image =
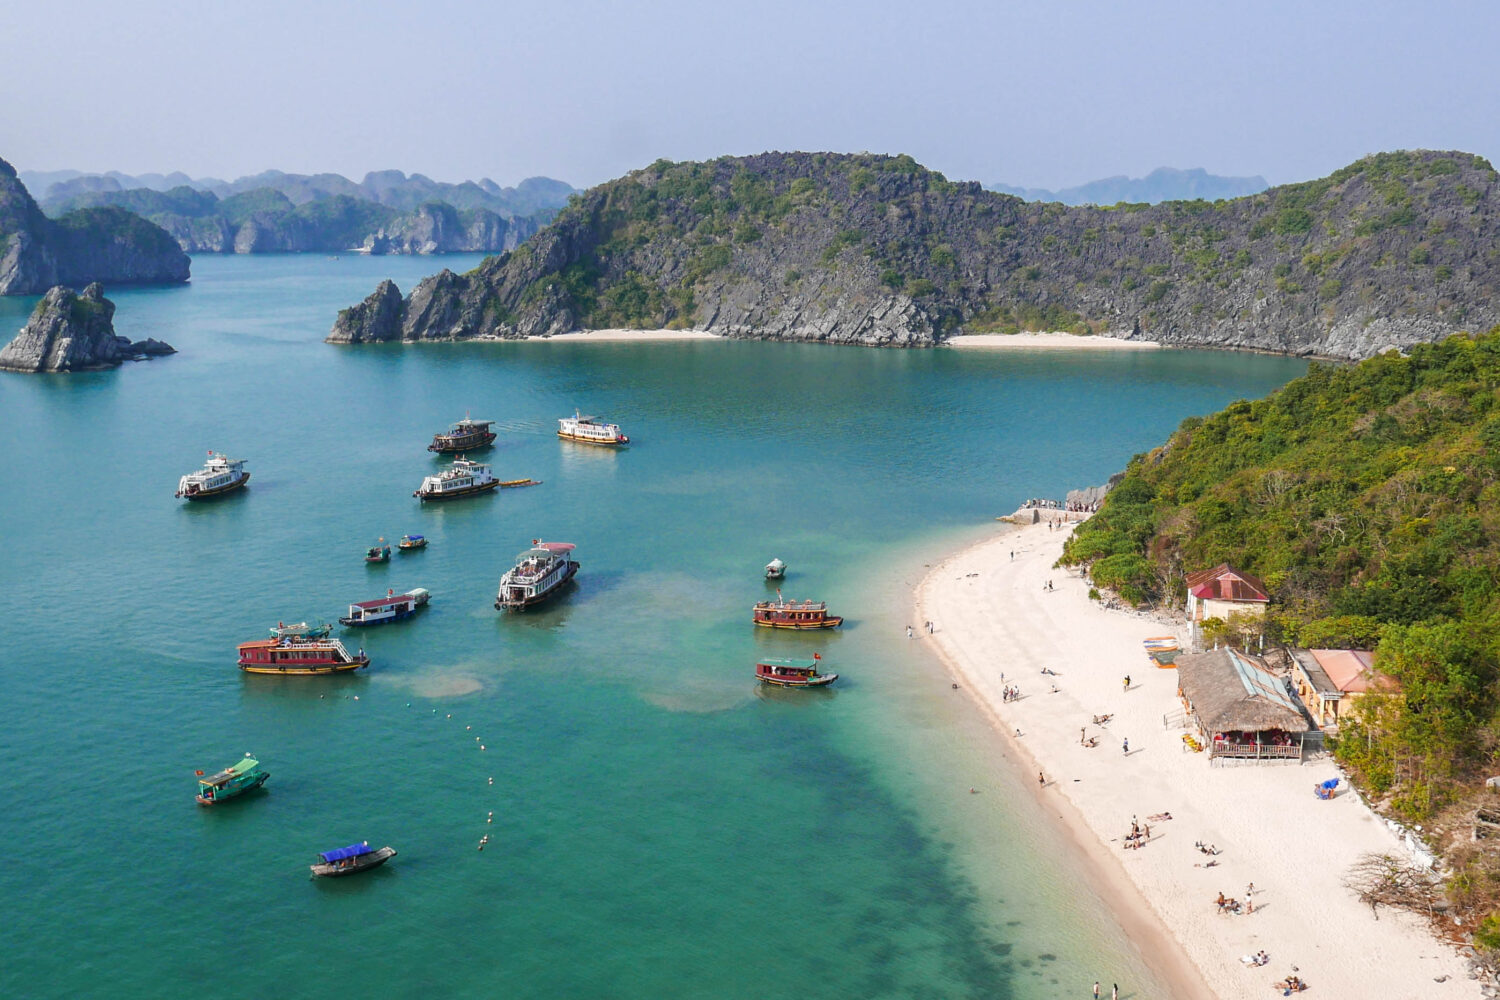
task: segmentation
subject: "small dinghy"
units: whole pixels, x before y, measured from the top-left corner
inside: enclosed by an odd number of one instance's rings
[[[311,874],[316,877],[338,877],[370,870],[379,866],[398,854],[390,845],[373,850],[366,841],[359,844],[318,853],[323,862],[310,865]]]
[[[269,629],[271,637],[275,639],[289,639],[310,641],[325,638],[331,634],[332,624],[324,623],[312,625],[305,621],[289,624],[278,621],[278,625]]]
[[[368,563],[384,563],[389,562],[391,555],[391,548],[389,544],[385,543],[382,536],[377,545],[367,549],[364,559]]]
[[[786,570],[786,564],[778,558],[774,558],[771,562],[766,565],[765,570],[765,575],[766,579],[784,579]]]

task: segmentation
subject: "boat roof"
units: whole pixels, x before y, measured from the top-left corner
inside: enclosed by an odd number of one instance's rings
[[[763,658],[758,661],[758,665],[804,669],[816,669],[818,661],[810,659],[784,658]]]
[[[340,640],[326,637],[314,639],[289,636],[284,639],[274,638],[251,640],[238,645],[238,649],[269,647],[278,648],[332,648],[336,645],[341,645]]]
[[[517,564],[530,558],[537,557],[557,556],[564,555],[574,550],[576,546],[571,543],[538,543],[533,547],[518,554],[516,558]]]
[[[367,609],[380,607],[413,599],[413,595],[409,593],[401,593],[403,594],[391,595],[381,599],[353,603],[349,606],[353,608]]]
[[[259,762],[255,759],[247,757],[208,777],[200,779],[201,784],[215,784],[244,774],[253,770],[259,766]]]
[[[465,418],[454,423],[453,426],[455,429],[467,426],[489,426],[497,421],[492,420],[485,420]]]
[[[409,534],[402,537],[405,539],[414,541],[418,540],[422,540],[424,536],[420,534]]]
[[[324,861],[330,863],[340,860],[372,853],[373,849],[369,845],[367,841],[358,844],[319,853]]]

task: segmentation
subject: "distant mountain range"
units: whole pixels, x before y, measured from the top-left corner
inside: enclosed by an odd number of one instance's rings
[[[495,252],[511,249],[548,222],[576,191],[568,184],[546,177],[530,178],[513,187],[502,187],[487,178],[453,184],[395,170],[370,172],[358,183],[337,174],[299,175],[273,170],[231,181],[189,177],[183,173],[131,175],[115,172],[88,175],[77,171],[21,172],[19,177],[28,189],[42,192],[38,202],[52,218],[83,208],[114,206],[139,214],[167,230],[187,252],[337,251],[356,248],[376,253]]]
[[[1078,186],[1055,191],[1037,188],[1021,188],[998,183],[987,185],[990,190],[1019,197],[1028,201],[1055,202],[1071,205],[1111,205],[1121,203],[1141,203],[1156,204],[1164,201],[1197,200],[1212,201],[1246,196],[1266,190],[1269,186],[1263,177],[1228,177],[1209,174],[1203,168],[1181,169],[1162,167],[1154,170],[1144,178],[1131,178],[1121,175],[1093,181]]]

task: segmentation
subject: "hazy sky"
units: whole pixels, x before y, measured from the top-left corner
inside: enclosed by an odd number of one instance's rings
[[[1500,77],[1493,50],[1500,37],[1500,2],[1135,2],[787,2],[535,0],[531,2],[248,0],[10,0],[0,70],[0,155],[22,169],[172,171],[229,178],[272,167],[295,172],[334,171],[358,178],[368,170],[394,167],[448,181],[487,176],[505,185],[541,173],[585,187],[663,157],[689,160],[775,149],[905,152],[951,177],[1055,188],[1168,164],[1284,182],[1320,176],[1369,152],[1398,148],[1457,148],[1500,159]]]

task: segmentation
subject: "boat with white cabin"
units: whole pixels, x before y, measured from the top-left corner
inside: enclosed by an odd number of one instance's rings
[[[516,565],[502,576],[495,604],[497,610],[522,610],[544,601],[574,577],[579,568],[579,563],[570,557],[576,546],[570,543],[532,541],[532,547],[518,555]]]
[[[224,454],[209,451],[206,465],[199,470],[181,477],[175,497],[192,501],[203,500],[221,496],[245,486],[251,475],[244,469],[247,459],[228,459]]]
[[[629,444],[630,439],[621,430],[617,424],[603,422],[593,416],[586,416],[575,410],[574,417],[559,418],[558,436],[563,439],[584,443],[608,446],[620,446]]]
[[[421,486],[412,494],[423,502],[453,499],[477,495],[499,488],[500,483],[491,472],[490,465],[459,458],[446,469],[437,474],[424,477]]]
[[[348,615],[339,619],[340,624],[346,627],[361,627],[395,622],[411,616],[419,609],[427,604],[431,595],[425,588],[415,588],[399,596],[389,589],[385,598],[349,604]]]

